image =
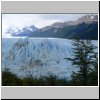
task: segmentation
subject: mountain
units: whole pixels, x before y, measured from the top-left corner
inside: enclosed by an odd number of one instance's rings
[[[90,23],[96,21],[98,21],[98,15],[86,15],[88,16],[84,16],[78,19],[78,20],[83,22]]]
[[[55,23],[50,26],[47,26],[35,32],[37,34],[35,35],[31,34],[31,37],[39,37],[37,36],[44,37],[49,37],[62,38],[71,39],[77,36],[78,37],[81,39],[90,39],[97,40],[98,38],[98,16],[96,15],[89,15],[85,16],[75,21],[68,21],[63,23],[59,22]]]
[[[25,36],[30,37],[40,37],[44,38],[42,37],[55,38],[60,38],[71,39],[77,37],[81,39],[88,39],[97,40],[98,38],[98,15],[87,15],[85,16],[84,16],[75,21],[58,22],[52,24],[52,25],[44,27],[40,29],[37,28],[33,25],[29,27],[25,27],[21,30],[16,31],[18,32],[11,31],[11,35],[14,36],[27,37]]]
[[[9,28],[6,33],[9,33],[13,36],[23,36],[21,37],[30,36],[32,33],[33,35],[34,30],[35,31],[39,29],[33,25],[31,26],[22,28],[22,29],[15,28],[13,29],[14,28]],[[15,31],[15,29],[16,29],[16,30]]]

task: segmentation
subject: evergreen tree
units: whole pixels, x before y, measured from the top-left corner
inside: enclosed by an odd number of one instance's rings
[[[92,70],[89,74],[89,85],[90,85],[94,86],[95,84],[95,86],[98,85],[98,54],[96,53],[94,53],[93,57],[94,59],[93,64],[94,66]]]
[[[73,47],[74,45],[73,52],[73,57],[71,58],[65,58],[67,59],[71,61],[72,61],[72,65],[77,66],[78,70],[77,72],[73,72],[72,77],[73,82],[75,82],[72,84],[77,85],[84,85],[84,86],[88,85],[89,79],[89,73],[93,71],[94,68],[97,68],[97,62],[98,62],[96,58],[97,58],[97,54],[96,56],[94,50],[96,47],[92,44],[91,40],[83,40],[75,39],[73,42]]]

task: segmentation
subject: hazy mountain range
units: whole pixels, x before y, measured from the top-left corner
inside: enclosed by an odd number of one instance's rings
[[[97,40],[98,38],[98,16],[96,15],[88,15],[84,16],[75,21],[58,22],[57,22],[49,26],[44,27],[39,29],[40,28],[38,28],[33,25],[28,27],[24,27],[24,28],[20,30],[16,28],[12,28],[8,29],[6,33],[10,33],[12,36],[17,37],[17,36],[24,37],[41,37],[56,38],[60,38],[71,39],[77,36],[78,37],[81,39],[90,39]]]

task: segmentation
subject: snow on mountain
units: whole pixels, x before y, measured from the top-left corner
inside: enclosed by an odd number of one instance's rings
[[[11,36],[24,36],[22,37],[27,36],[28,36],[34,32],[35,31],[39,29],[33,25],[32,26],[28,26],[21,29],[20,29],[16,27],[11,27],[7,29],[6,34],[11,34]]]
[[[33,25],[32,26],[28,26],[23,28],[18,32],[16,32],[13,34],[11,35],[16,36],[24,36],[22,37],[27,36],[31,36],[29,35],[33,34],[34,30],[35,31],[39,29]]]
[[[78,18],[80,19],[74,21],[58,22],[52,24],[52,25],[44,27],[34,32],[34,34],[31,34],[30,37],[44,37],[53,38],[51,37],[56,38],[60,38],[71,39],[75,37],[76,36],[81,39],[86,39],[97,40],[98,38],[98,16],[96,15],[89,15],[85,16],[81,18]]]
[[[78,21],[79,21],[87,23],[91,23],[95,21],[98,21],[98,15],[86,15],[88,16],[84,16],[78,19]]]
[[[98,15],[88,15],[84,16],[78,19],[79,20],[72,21],[58,22],[51,24],[53,25],[43,27],[39,29],[33,25],[24,27],[25,28],[19,29],[15,27],[9,28],[6,33],[8,33],[12,35],[10,36],[17,37],[44,37],[53,38],[51,37],[56,38],[60,38],[71,39],[76,36],[80,38],[81,39],[86,39],[97,40],[98,38]]]

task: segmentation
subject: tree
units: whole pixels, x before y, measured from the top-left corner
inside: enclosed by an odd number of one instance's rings
[[[65,58],[68,60],[72,61],[72,65],[77,66],[78,70],[77,72],[73,72],[72,76],[72,80],[75,80],[73,81],[75,85],[84,85],[84,86],[88,85],[89,77],[88,77],[90,72],[93,70],[97,63],[96,64],[97,60],[94,55],[95,55],[94,49],[97,47],[93,45],[91,41],[92,40],[83,40],[75,39],[73,42],[73,47],[74,45],[73,50],[73,57],[71,58]]]
[[[94,86],[95,84],[95,86],[98,85],[98,54],[96,53],[94,53],[93,57],[95,58],[93,62],[94,67],[90,73],[89,74],[89,85],[90,85]]]

